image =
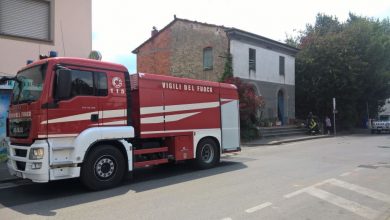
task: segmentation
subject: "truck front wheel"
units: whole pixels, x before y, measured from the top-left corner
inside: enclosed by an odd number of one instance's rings
[[[81,180],[84,185],[88,188],[92,190],[100,190],[110,188],[115,186],[119,184],[123,178],[126,165],[124,157],[120,150],[112,146],[108,145],[102,145],[94,148],[89,153],[86,158],[82,166],[81,171]]]
[[[219,162],[220,158],[220,154],[219,149],[215,141],[209,138],[207,138],[200,141],[197,146],[196,159],[195,161],[196,163],[197,168],[201,169],[205,169],[210,168],[214,166]]]

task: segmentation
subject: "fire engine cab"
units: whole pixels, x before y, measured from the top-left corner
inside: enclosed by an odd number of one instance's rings
[[[190,160],[201,169],[213,167],[219,162],[221,153],[240,151],[239,139],[239,107],[237,89],[235,85],[143,73],[129,74],[124,66],[117,64],[88,59],[55,57],[39,60],[21,69],[13,79],[15,83],[7,122],[9,142],[8,153],[8,167],[11,174],[37,182],[44,182],[79,177],[84,185],[93,190],[98,190],[112,187],[120,183],[126,173],[138,168],[172,162]]]

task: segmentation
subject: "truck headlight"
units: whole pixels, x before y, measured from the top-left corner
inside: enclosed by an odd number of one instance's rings
[[[43,159],[44,153],[44,149],[42,148],[32,148],[30,151],[29,159],[34,160]]]

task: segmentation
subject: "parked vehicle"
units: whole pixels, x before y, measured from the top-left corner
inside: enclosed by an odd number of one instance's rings
[[[378,120],[375,120],[372,122],[371,131],[372,134],[384,132],[389,132],[390,130],[390,115],[380,115],[378,118]]]
[[[109,188],[119,184],[126,173],[138,168],[173,162],[191,160],[201,169],[211,168],[219,163],[221,153],[240,151],[238,95],[236,85],[142,73],[130,75],[124,66],[117,64],[88,59],[54,57],[40,60],[26,66],[14,77],[15,85],[7,122],[8,134],[10,138],[8,168],[12,175],[38,182],[43,182],[80,177],[83,184],[93,190]]]

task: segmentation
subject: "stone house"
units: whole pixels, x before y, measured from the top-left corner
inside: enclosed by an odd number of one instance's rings
[[[154,27],[151,37],[133,51],[137,56],[137,71],[142,72],[193,78],[214,81],[218,81],[223,74],[227,56],[230,52],[232,56],[233,75],[253,85],[256,92],[264,97],[266,106],[263,112],[263,118],[276,118],[284,124],[288,124],[295,116],[295,57],[298,49],[262,36],[237,29],[178,18],[175,16],[174,20],[158,32]]]
[[[226,53],[228,52],[228,40],[225,32],[226,27],[176,18],[173,21],[159,31],[153,28],[151,37],[133,51],[137,56],[137,72],[153,73],[213,81],[218,81],[222,74],[224,69]]]

